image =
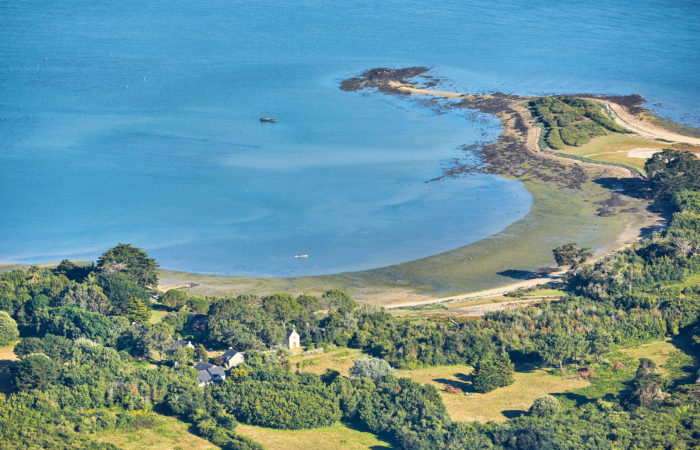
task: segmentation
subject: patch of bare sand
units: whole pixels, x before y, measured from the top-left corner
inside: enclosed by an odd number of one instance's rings
[[[656,153],[661,152],[661,149],[655,148],[634,148],[627,151],[627,156],[633,158],[648,159],[652,157]]]

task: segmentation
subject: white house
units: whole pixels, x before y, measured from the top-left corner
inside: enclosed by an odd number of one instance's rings
[[[293,330],[289,333],[287,340],[288,340],[288,348],[291,350],[295,349],[300,348],[300,337],[296,330],[295,326],[293,326]]]

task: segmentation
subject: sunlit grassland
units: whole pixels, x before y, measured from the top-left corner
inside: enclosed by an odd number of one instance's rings
[[[444,404],[453,420],[465,422],[474,421],[485,422],[490,421],[503,422],[512,417],[525,413],[537,397],[548,394],[565,392],[569,390],[586,386],[590,382],[578,379],[566,379],[551,369],[535,369],[523,371],[517,371],[514,375],[515,380],[513,384],[484,394],[472,392],[470,375],[472,369],[467,366],[443,366],[412,370],[402,370],[397,372],[397,376],[410,378],[423,384],[428,383],[433,385],[439,390]],[[449,394],[444,390],[447,385],[460,388],[465,392],[461,394]]]
[[[656,364],[658,372],[663,375],[668,375],[669,373],[665,366],[673,352],[679,351],[677,347],[669,340],[665,340],[641,345],[640,347],[625,349],[620,351],[621,354],[628,357],[632,360],[630,363],[636,371],[637,362],[641,358],[646,358],[651,360]]]
[[[293,371],[298,367],[300,371],[313,373],[318,375],[322,374],[328,369],[335,370],[345,376],[349,376],[349,370],[355,359],[368,356],[359,349],[343,348],[336,348],[320,354],[291,356],[290,360]]]
[[[236,432],[257,442],[269,450],[304,449],[332,450],[349,449],[387,449],[394,447],[371,433],[355,430],[343,424],[337,424],[329,427],[304,430],[283,430],[240,424],[236,427]]]
[[[578,147],[572,146],[567,146],[562,152],[568,154],[589,158],[597,161],[618,163],[644,171],[645,158],[637,158],[628,156],[628,151],[636,148],[661,149],[670,147],[670,143],[666,143],[625,134],[614,133],[593,138],[587,143]]]
[[[149,319],[149,323],[153,324],[160,323],[164,317],[168,314],[168,311],[164,309],[156,309],[152,308],[151,311],[151,316]]]
[[[174,418],[150,413],[151,423],[147,426],[131,426],[99,434],[95,437],[98,441],[112,444],[122,449],[142,449],[146,448],[164,450],[173,449],[215,449],[219,448],[208,441],[189,432],[188,425]]]

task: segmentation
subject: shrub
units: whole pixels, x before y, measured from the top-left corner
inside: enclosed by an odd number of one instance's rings
[[[8,313],[4,311],[0,311],[0,346],[6,345],[19,338],[19,334],[17,326],[15,321]]]
[[[529,412],[532,416],[543,417],[551,416],[557,414],[561,411],[561,406],[559,400],[554,397],[550,395],[545,395],[535,399],[532,406],[530,407]]]
[[[352,377],[359,378],[369,378],[373,380],[377,380],[387,376],[394,375],[395,371],[385,360],[377,358],[370,358],[366,357],[356,359],[350,369],[349,373]]]

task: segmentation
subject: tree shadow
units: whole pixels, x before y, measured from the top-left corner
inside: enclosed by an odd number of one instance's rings
[[[544,278],[549,276],[548,270],[540,270],[532,271],[512,269],[501,271],[496,273],[502,276],[509,277],[514,279],[525,280],[537,278]]]
[[[0,393],[8,394],[12,391],[12,387],[13,373],[15,369],[19,364],[19,361],[7,360],[0,360]]]
[[[433,379],[434,382],[440,383],[450,387],[459,389],[463,392],[467,393],[471,393],[475,392],[471,380],[471,376],[460,374],[456,376],[461,379],[458,380],[442,378]]]
[[[526,412],[527,411],[519,410],[504,410],[500,412],[504,416],[509,419],[514,419],[519,417],[525,414]]]
[[[629,197],[650,200],[651,198],[651,192],[647,180],[635,177],[633,178],[622,178],[605,177],[592,180],[597,184],[609,190],[621,193]]]
[[[593,400],[583,395],[570,392],[563,392],[565,393],[550,394],[556,397],[560,397],[565,398],[575,403],[576,407],[579,407],[588,403],[592,402]]]

